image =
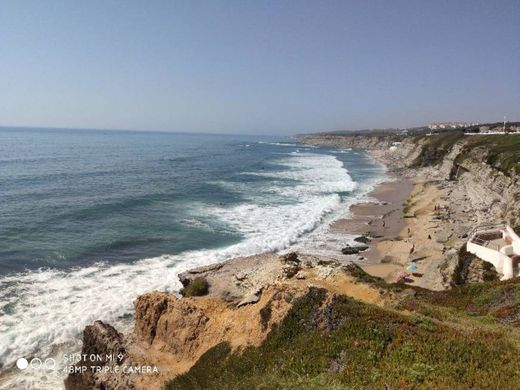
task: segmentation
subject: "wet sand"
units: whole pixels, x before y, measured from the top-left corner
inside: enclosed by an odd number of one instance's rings
[[[435,206],[444,208],[448,206],[445,190],[433,182],[414,181],[399,177],[393,180],[381,183],[368,195],[375,200],[353,205],[350,209],[350,218],[338,220],[332,227],[338,233],[365,235],[372,239],[368,250],[359,254],[357,263],[369,274],[383,278],[388,282],[396,282],[400,274],[408,266],[413,264],[417,269],[412,272],[408,272],[410,284],[436,290],[444,289],[443,278],[438,266],[442,261],[446,248],[444,243],[447,239],[441,239],[445,229],[438,218],[439,212]]]
[[[333,231],[338,233],[366,235],[372,239],[369,250],[360,253],[364,258],[363,262],[358,263],[365,271],[373,275],[381,277],[389,281],[393,281],[393,275],[399,270],[403,269],[402,263],[392,256],[388,256],[385,248],[380,245],[384,242],[392,242],[392,246],[399,245],[401,235],[406,223],[403,211],[404,205],[411,193],[414,185],[410,179],[399,177],[394,177],[390,180],[380,184],[369,194],[369,198],[375,200],[356,204],[350,207],[350,217],[336,221],[331,227]]]

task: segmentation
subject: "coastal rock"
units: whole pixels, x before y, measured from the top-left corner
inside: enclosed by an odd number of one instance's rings
[[[106,354],[114,356],[121,355],[117,362],[122,362],[124,359],[125,349],[124,344],[123,335],[120,333],[112,326],[99,320],[96,320],[93,325],[86,327],[83,333],[83,353],[88,354],[99,354],[101,355]]]
[[[282,272],[284,277],[287,278],[291,278],[297,274],[301,269],[301,268],[298,264],[292,263],[288,264],[285,264],[282,268]]]
[[[292,252],[289,253],[281,256],[280,257],[281,262],[285,264],[290,263],[294,263],[299,264],[300,262],[300,261],[297,254],[298,253]]]
[[[348,245],[341,250],[342,254],[347,255],[351,255],[358,254],[359,252],[367,250],[369,248],[367,245],[353,246]]]
[[[449,240],[453,233],[447,229],[444,229],[436,233],[436,242],[439,243],[445,243]]]
[[[83,334],[83,343],[81,354],[85,358],[76,363],[76,367],[87,367],[86,371],[82,372],[72,373],[65,379],[64,383],[67,390],[85,390],[94,388],[129,389],[135,388],[129,377],[120,377],[103,375],[94,373],[93,369],[104,366],[121,365],[126,359],[126,350],[123,335],[110,325],[98,320],[92,325],[85,327]],[[91,361],[89,356],[96,356],[95,360]],[[106,355],[112,357],[112,359],[106,359]]]
[[[208,273],[213,273],[221,269],[224,265],[224,263],[218,263],[210,265],[198,267],[182,273],[178,274],[178,278],[184,287],[187,287],[194,278],[198,276],[202,276]]]
[[[300,261],[297,254],[294,251],[285,255],[280,256],[280,260],[283,265],[282,268],[282,273],[285,278],[291,278],[297,274],[301,269]]]
[[[253,294],[250,295],[245,297],[242,301],[238,303],[237,307],[241,307],[246,305],[253,304],[257,303],[260,299],[261,298],[257,295]]]
[[[371,242],[371,239],[369,237],[362,235],[364,236],[361,236],[354,238],[354,241],[365,244],[367,244]]]
[[[139,296],[134,304],[135,308],[135,332],[138,338],[151,345],[156,335],[157,324],[161,316],[168,306],[168,302],[175,297],[165,293],[154,292],[152,293]]]
[[[135,332],[138,339],[151,345],[157,342],[161,344],[161,349],[170,352],[175,353],[183,349],[187,342],[197,344],[197,335],[203,331],[207,323],[208,319],[203,310],[191,299],[179,299],[172,295],[158,292],[152,292],[138,297],[135,304]]]
[[[241,282],[247,279],[247,274],[244,272],[239,272],[234,275],[235,279],[236,279]]]

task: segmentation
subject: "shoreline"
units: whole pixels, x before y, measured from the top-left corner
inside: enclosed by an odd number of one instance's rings
[[[482,166],[480,162],[468,163],[461,176],[453,173],[455,155],[445,156],[440,165],[426,166],[416,164],[417,146],[413,139],[395,149],[389,149],[389,141],[375,148],[364,138],[364,152],[387,167],[383,180],[361,198],[343,206],[346,216],[326,223],[328,230],[349,242],[353,239],[356,244],[338,250],[343,256],[314,255],[302,249],[297,252],[272,252],[246,257],[237,257],[208,266],[195,268],[177,275],[185,289],[181,297],[156,291],[140,295],[136,300],[133,333],[105,337],[116,330],[100,321],[86,328],[84,335],[95,335],[84,342],[82,352],[87,354],[98,350],[99,344],[90,340],[102,339],[101,348],[110,350],[115,345],[126,348],[128,361],[161,366],[162,372],[155,377],[141,378],[96,375],[92,377],[69,375],[66,382],[67,390],[73,390],[76,383],[125,383],[132,380],[136,389],[159,389],[169,380],[178,376],[197,364],[205,353],[226,342],[233,353],[249,346],[260,347],[273,329],[283,323],[290,312],[289,320],[302,311],[298,304],[303,299],[313,299],[315,292],[321,289],[326,301],[334,304],[340,295],[350,297],[371,310],[378,307],[383,315],[400,311],[405,318],[415,306],[398,307],[402,303],[427,302],[436,290],[446,290],[463,280],[478,281],[490,277],[480,261],[461,257],[470,228],[489,215],[497,189],[484,200],[485,187],[480,187]],[[335,317],[320,317],[322,321],[311,312],[312,323],[330,330],[335,326]],[[326,236],[318,235],[316,245],[327,240]],[[422,329],[413,319],[412,326]]]
[[[358,259],[352,260],[369,274],[383,278],[388,282],[396,281],[390,275],[403,267],[396,258],[387,257],[381,243],[398,239],[406,224],[404,216],[404,205],[412,192],[414,184],[410,179],[391,173],[388,178],[377,185],[366,195],[365,199],[353,204],[349,208],[349,217],[336,220],[331,225],[331,230],[337,233],[343,234],[364,236],[370,239],[367,250],[359,253]]]

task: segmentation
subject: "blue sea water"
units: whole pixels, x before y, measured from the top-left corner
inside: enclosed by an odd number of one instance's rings
[[[193,266],[207,264],[237,256],[295,248],[311,253],[319,250],[338,253],[346,238],[330,238],[331,245],[318,248],[330,221],[344,214],[349,204],[365,195],[383,175],[383,169],[360,151],[307,147],[290,138],[249,136],[176,134],[172,133],[0,128],[0,370],[7,373],[20,356],[57,357],[59,351],[79,349],[78,336],[85,325],[101,318],[122,327],[129,325],[133,300],[138,294],[152,290],[176,291],[180,286],[175,274]],[[34,373],[5,380],[6,386],[22,385],[43,388],[61,383],[60,373]]]

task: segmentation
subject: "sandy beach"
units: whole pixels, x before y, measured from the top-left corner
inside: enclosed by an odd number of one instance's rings
[[[388,282],[396,282],[407,266],[413,265],[416,269],[408,273],[408,283],[421,286],[441,288],[438,273],[431,272],[444,253],[444,245],[436,240],[435,230],[439,213],[446,207],[445,190],[439,187],[432,182],[414,181],[402,176],[392,176],[390,180],[379,184],[368,196],[368,201],[350,206],[350,218],[341,219],[333,223],[331,229],[338,233],[363,235],[371,239],[369,249],[359,254],[357,263],[369,274],[383,278]]]
[[[365,202],[355,204],[350,207],[350,217],[335,221],[330,228],[337,233],[364,235],[371,239],[368,250],[360,253],[358,264],[367,272],[373,275],[388,279],[398,270],[403,268],[394,252],[392,257],[388,256],[386,247],[388,242],[397,242],[406,224],[403,211],[404,205],[413,189],[413,183],[406,178],[392,176],[390,180],[380,183],[374,190],[369,193]]]

